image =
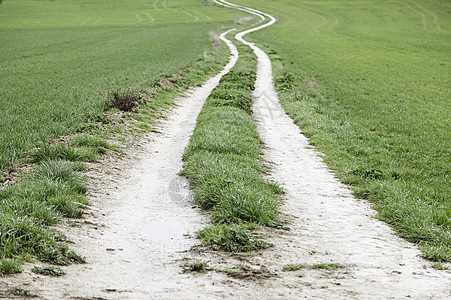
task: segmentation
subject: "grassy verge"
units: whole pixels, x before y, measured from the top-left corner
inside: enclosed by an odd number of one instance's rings
[[[138,107],[134,105],[130,111],[124,112],[112,107],[108,101],[105,106],[110,108],[106,112],[98,114],[96,118],[80,125],[77,129],[77,133],[48,143],[38,143],[24,162],[31,163],[32,172],[22,174],[17,183],[0,188],[0,274],[3,275],[21,272],[21,262],[38,260],[58,265],[66,265],[74,262],[81,263],[84,259],[69,249],[65,242],[65,238],[54,233],[51,226],[56,225],[62,217],[77,218],[83,216],[83,207],[89,203],[85,196],[87,190],[84,184],[85,178],[81,173],[86,167],[83,162],[97,160],[109,150],[121,151],[120,147],[107,142],[105,138],[115,138],[117,144],[127,134],[152,130],[151,124],[162,115],[163,110],[174,104],[174,98],[191,86],[199,85],[212,75],[220,71],[227,60],[228,52],[225,48],[219,48],[205,53],[204,57],[176,74],[144,89],[137,90],[132,88],[123,90],[117,98],[127,102],[139,99]]]
[[[282,190],[275,184],[265,180],[260,176],[267,171],[261,164],[262,157],[260,148],[262,143],[257,133],[255,125],[251,117],[252,110],[251,106],[252,102],[251,93],[254,88],[256,62],[256,58],[247,46],[239,46],[240,57],[235,67],[226,75],[222,78],[219,84],[208,98],[198,118],[197,126],[191,138],[183,158],[185,162],[182,174],[188,177],[196,202],[204,208],[211,209],[214,225],[201,230],[198,234],[204,244],[214,245],[219,248],[228,251],[246,251],[269,247],[269,244],[254,237],[250,231],[258,225],[270,226],[275,224],[275,219],[278,213],[278,200]]]
[[[451,23],[446,13],[450,5],[445,1],[418,1],[414,3],[376,1],[361,3],[346,0],[334,1],[304,1],[287,0],[283,5],[275,6],[272,1],[241,0],[241,4],[269,11],[279,16],[280,22],[271,28],[252,34],[252,39],[270,45],[277,89],[284,108],[315,147],[325,154],[325,160],[343,182],[352,185],[355,195],[373,202],[380,218],[394,227],[402,237],[421,246],[424,257],[439,262],[451,262],[451,236],[450,131],[450,46],[449,42]]]
[[[449,169],[441,153],[443,145],[437,148],[428,148],[428,140],[417,140],[408,133],[397,132],[377,126],[365,127],[350,115],[349,111],[330,96],[321,92],[317,84],[311,79],[306,79],[290,72],[279,72],[276,76],[276,85],[281,102],[287,112],[302,129],[304,134],[310,138],[310,143],[326,154],[325,161],[335,170],[337,175],[343,182],[351,185],[356,196],[373,202],[380,218],[394,227],[403,238],[420,245],[425,258],[435,261],[451,261],[451,202],[449,198],[450,187],[448,177]],[[379,121],[384,122],[382,117]]]
[[[42,163],[26,178],[18,184],[0,190],[0,256],[2,260],[1,274],[6,274],[18,270],[18,268],[7,268],[8,262],[17,266],[20,260],[32,260],[35,256],[42,261],[60,265],[65,265],[72,262],[84,262],[84,259],[59,242],[63,238],[56,235],[46,228],[56,224],[62,216],[71,217],[78,217],[82,215],[82,207],[88,203],[84,195],[87,190],[84,184],[84,178],[76,172],[84,168],[83,164],[69,164],[58,161],[47,161]],[[10,260],[14,258],[19,260]]]

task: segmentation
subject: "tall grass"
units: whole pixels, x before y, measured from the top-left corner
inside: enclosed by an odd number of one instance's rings
[[[58,238],[46,227],[57,223],[62,216],[71,217],[80,217],[83,212],[82,206],[89,204],[83,195],[87,190],[84,184],[85,179],[75,171],[80,167],[76,164],[69,164],[58,161],[48,161],[40,164],[32,174],[18,184],[0,189],[0,256],[5,264],[9,258],[26,258],[32,255],[37,256],[40,260],[61,265],[65,265],[71,262],[84,262],[84,259],[72,251],[66,246],[58,242]],[[5,274],[10,272],[6,270],[1,272]]]

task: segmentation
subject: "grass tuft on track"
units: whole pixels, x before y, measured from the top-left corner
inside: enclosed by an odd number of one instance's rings
[[[255,228],[252,225],[236,224],[230,225],[219,225],[206,227],[198,232],[198,236],[202,239],[202,245],[211,245],[225,251],[232,252],[243,252],[264,249],[274,246],[272,244],[264,241],[252,235],[253,234],[249,231]]]

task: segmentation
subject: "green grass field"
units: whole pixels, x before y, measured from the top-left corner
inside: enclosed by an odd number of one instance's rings
[[[217,30],[222,24],[231,25],[234,19],[246,15],[242,12],[220,9],[203,0],[125,1],[88,1],[60,0],[56,1],[4,0],[0,7],[0,172],[12,165],[39,142],[48,140],[78,129],[81,124],[95,118],[103,109],[104,96],[110,91],[120,88],[143,89],[168,76],[194,63],[203,56],[204,51],[213,48],[208,35],[209,30]]]
[[[326,154],[325,159],[343,181],[352,185],[357,196],[372,200],[379,211],[379,217],[391,224],[407,239],[422,244],[424,256],[436,260],[451,261],[451,151],[451,119],[451,3],[447,1],[362,1],[338,0],[334,1],[254,0],[241,0],[236,3],[271,13],[279,18],[279,23],[268,29],[252,34],[248,39],[255,40],[271,49],[277,86],[285,109],[319,150]]]
[[[240,4],[271,13],[280,20],[276,25],[246,37],[266,47],[273,61],[277,88],[285,109],[319,150],[325,153],[325,160],[343,181],[351,185],[357,196],[373,201],[381,219],[387,221],[404,237],[421,245],[425,257],[439,262],[451,260],[451,154],[450,122],[451,108],[451,3],[447,1],[364,1],[235,0]],[[104,96],[114,90],[128,88],[139,91],[195,63],[212,47],[208,32],[247,14],[240,12],[216,7],[206,0],[113,1],[37,0],[4,0],[0,6],[0,172],[23,158],[38,144],[79,129],[84,123],[97,120],[104,107]],[[77,169],[76,165],[69,168],[56,164],[40,166],[30,179],[15,189],[3,190],[0,199],[13,199],[2,203],[2,232],[16,232],[35,238],[26,242],[24,250],[15,244],[1,251],[1,257],[25,259],[31,245],[42,245],[34,253],[43,259],[63,263],[80,260],[75,254],[57,244],[47,231],[34,226],[25,212],[30,211],[43,213],[34,218],[46,226],[55,223],[60,216],[80,213],[66,198],[79,199],[82,195],[61,178]],[[33,203],[18,201],[42,187],[42,205],[34,208]],[[8,260],[1,260],[0,273],[13,272],[15,264]],[[57,195],[62,188],[68,194],[59,200],[43,190],[50,186]],[[24,213],[20,220],[21,228],[11,216],[19,206]],[[49,216],[44,204],[62,210]],[[249,110],[241,114],[250,113],[249,102],[236,102]],[[226,95],[218,88],[214,95],[222,99]],[[51,244],[52,253],[42,253],[47,244]],[[43,174],[59,173],[42,181]],[[219,103],[212,97],[209,102],[213,107]],[[221,224],[219,211],[215,216]],[[71,175],[76,182],[83,180]]]

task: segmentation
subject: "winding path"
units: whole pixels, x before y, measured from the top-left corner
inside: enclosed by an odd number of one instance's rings
[[[243,39],[246,34],[274,24],[275,20],[272,16],[254,9],[250,9],[234,5],[225,1],[217,0],[228,7],[247,10],[253,14],[268,18],[269,22],[258,27],[237,34],[236,39],[251,47],[258,58],[254,110],[261,136],[266,146],[265,157],[275,164],[271,177],[282,185],[286,192],[285,202],[281,209],[292,230],[288,233],[272,236],[276,249],[263,252],[265,267],[278,274],[279,278],[267,282],[259,296],[273,295],[282,299],[297,299],[301,297],[327,299],[398,299],[402,298],[425,299],[451,299],[451,277],[449,273],[425,267],[430,263],[418,257],[420,253],[417,247],[399,238],[393,230],[384,223],[374,218],[375,213],[367,202],[355,199],[347,187],[337,180],[320,158],[320,154],[308,146],[308,139],[300,133],[299,129],[287,115],[279,104],[277,94],[274,89],[270,59],[261,49]],[[338,263],[344,267],[337,271],[312,270],[311,266],[321,263]],[[304,264],[304,268],[297,272],[276,272],[287,264]]]
[[[268,14],[220,0],[213,0],[226,7],[246,11],[259,17],[261,21],[253,28],[237,34],[235,38],[253,48],[258,58],[254,111],[261,135],[265,143],[265,155],[275,166],[270,178],[281,184],[287,192],[282,208],[282,217],[292,230],[288,231],[266,228],[260,233],[274,243],[274,247],[254,256],[244,255],[239,256],[215,252],[189,252],[190,247],[197,241],[186,236],[207,224],[209,219],[201,211],[191,208],[187,182],[177,175],[182,165],[181,156],[195,125],[196,118],[205,100],[224,74],[236,63],[238,52],[231,42],[221,36],[231,50],[231,60],[224,70],[201,87],[193,90],[189,97],[179,101],[178,105],[161,125],[161,134],[155,134],[135,147],[136,151],[117,166],[105,166],[105,173],[110,175],[97,180],[98,198],[92,201],[98,210],[90,213],[92,220],[87,220],[90,226],[72,229],[75,250],[87,257],[89,264],[71,266],[66,269],[68,274],[60,278],[45,278],[37,275],[21,276],[0,280],[2,284],[21,285],[45,299],[298,299],[450,299],[451,274],[422,267],[428,263],[419,258],[417,248],[401,239],[385,224],[373,218],[374,212],[366,202],[356,200],[347,188],[336,179],[314,150],[308,147],[308,141],[280,106],[273,86],[271,64],[267,55],[255,45],[244,40],[246,34],[271,26],[276,20]],[[245,278],[230,277],[220,272],[209,272],[205,274],[182,274],[180,266],[187,258],[207,261],[213,268],[223,269],[246,265],[252,275]],[[317,263],[338,263],[344,267],[334,271],[311,268]],[[290,272],[281,271],[286,264],[302,264],[301,270]]]

